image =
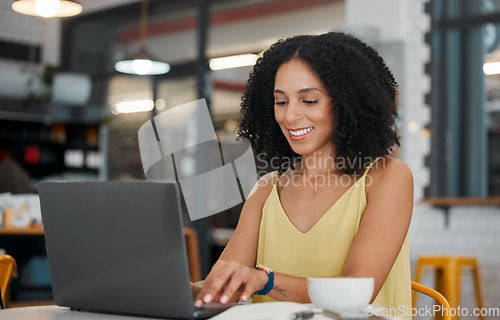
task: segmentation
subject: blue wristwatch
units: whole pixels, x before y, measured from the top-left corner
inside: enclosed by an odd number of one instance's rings
[[[273,270],[268,267],[262,265],[258,265],[254,268],[256,269],[264,271],[268,274],[268,281],[263,289],[254,293],[256,295],[266,295],[273,289],[274,285],[274,274]]]

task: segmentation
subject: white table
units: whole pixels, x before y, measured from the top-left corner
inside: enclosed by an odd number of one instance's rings
[[[107,314],[77,311],[72,311],[67,308],[53,305],[51,306],[41,306],[14,308],[0,310],[0,319],[3,320],[154,320],[154,318]],[[292,312],[311,309],[313,305],[303,305],[285,302],[280,303],[266,303],[236,306],[212,318],[214,320],[227,320],[250,319],[258,320],[261,319],[278,319],[289,320]],[[333,320],[331,318],[321,314],[317,314],[310,320]],[[395,317],[390,317],[391,320],[398,319]]]
[[[51,305],[53,306],[38,306],[32,307],[8,308],[0,311],[0,319],[5,320],[152,320],[152,318],[147,318],[127,316],[85,312],[80,312],[72,311],[68,308]]]
[[[121,315],[117,315],[77,311],[71,311],[69,308],[52,305],[50,306],[41,306],[14,308],[0,310],[0,319],[3,320],[153,320],[153,318],[149,318]],[[214,320],[224,320],[228,319],[235,320],[251,317],[253,319],[286,319],[288,320],[291,312],[301,310],[308,309],[307,305],[301,305],[284,302],[279,304],[260,304],[236,306],[225,312],[231,311],[231,313],[223,314],[214,317]],[[321,315],[317,315],[312,318],[314,320],[331,320],[331,318],[327,318]]]

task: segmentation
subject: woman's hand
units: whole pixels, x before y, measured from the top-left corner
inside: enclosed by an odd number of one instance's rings
[[[265,174],[261,177],[250,193],[243,207],[236,229],[217,262],[212,268],[195,300],[195,305],[200,308],[204,303],[217,302],[225,303],[229,301],[236,301],[240,300],[245,301],[249,300],[254,292],[263,289],[268,280],[266,272],[254,269],[255,262],[257,257],[257,251],[261,218],[263,206],[273,187],[276,176],[276,172]],[[242,295],[235,294],[237,292]]]
[[[241,292],[240,300],[244,302],[250,299],[253,293],[263,289],[268,280],[268,276],[266,272],[243,265],[235,261],[229,261],[219,260],[213,267],[210,273],[205,280],[201,289],[195,301],[195,306],[200,307],[207,303],[214,302],[227,303],[237,292]]]

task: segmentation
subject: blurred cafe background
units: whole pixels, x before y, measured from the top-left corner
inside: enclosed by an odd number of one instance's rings
[[[145,179],[138,148],[137,135],[139,127],[153,116],[176,106],[206,97],[217,134],[235,134],[240,118],[240,99],[254,59],[277,39],[299,34],[340,30],[353,33],[377,49],[385,59],[398,81],[402,146],[395,154],[411,166],[415,181],[415,205],[410,231],[411,258],[413,271],[419,258],[430,255],[476,258],[478,265],[483,308],[500,308],[500,0],[148,0],[78,0],[74,16],[50,18],[49,1],[38,8],[34,0],[0,0],[0,249],[16,258],[19,268],[10,289],[10,307],[50,302],[51,292],[36,188],[41,181],[53,179],[74,180],[110,180]],[[229,238],[239,216],[240,205],[214,216],[185,224],[197,230],[202,274],[206,274]],[[463,268],[455,279],[460,285],[460,306],[472,309],[477,305],[473,269]],[[145,69],[125,70],[127,64],[115,64],[119,61],[146,56],[166,63],[153,75]],[[248,54],[251,62],[217,67],[213,59]],[[439,273],[428,267],[422,275],[421,283],[434,287]],[[30,9],[29,14],[16,12],[24,7]],[[418,304],[433,303],[421,298]]]

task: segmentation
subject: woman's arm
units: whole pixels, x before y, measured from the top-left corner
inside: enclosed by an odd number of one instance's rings
[[[376,297],[384,283],[399,253],[408,231],[411,219],[413,207],[413,178],[409,166],[397,159],[387,157],[378,161],[369,172],[366,178],[367,206],[363,214],[358,231],[347,256],[343,271],[343,276],[353,276],[374,277],[375,285],[372,300]]]
[[[249,195],[243,207],[238,224],[233,235],[218,260],[214,265],[202,286],[195,301],[196,306],[200,306],[204,303],[215,302],[227,302],[234,296],[233,300],[237,301],[240,297],[234,294],[238,291],[241,293],[241,300],[245,301],[249,299],[254,292],[262,289],[267,282],[267,276],[265,272],[254,269],[256,261],[259,233],[263,205],[267,199],[274,184],[276,177],[276,172],[272,172],[261,177]]]
[[[367,277],[375,277],[375,286],[372,301],[377,296],[391,269],[399,253],[408,231],[413,208],[413,178],[409,167],[400,160],[392,158],[383,158],[372,167],[366,178],[366,190],[367,204],[356,236],[347,255],[342,276]],[[307,279],[281,274],[275,274],[274,289],[267,295],[276,300],[288,300],[305,303],[310,302],[307,290]]]
[[[360,225],[345,262],[343,276],[375,277],[375,287],[372,300],[376,297],[389,273],[405,239],[410,223],[413,205],[413,180],[410,169],[400,160],[385,157],[373,167],[366,178],[367,207],[364,212]],[[255,264],[262,206],[271,190],[266,190],[260,201],[256,191],[257,197],[246,203],[236,230],[218,262],[215,264],[197,298],[197,306],[214,301],[227,302],[237,291],[241,291],[241,301],[247,301],[254,292],[263,289],[268,280],[267,273],[253,268]],[[310,302],[307,291],[307,279],[283,274],[275,273],[274,287],[267,296],[277,300],[286,300],[306,303]]]

